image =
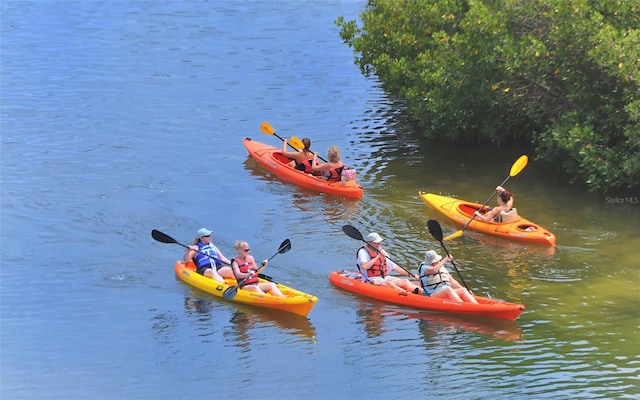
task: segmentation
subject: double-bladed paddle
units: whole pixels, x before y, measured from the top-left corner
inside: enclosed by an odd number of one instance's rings
[[[188,249],[192,249],[188,246],[178,242],[172,237],[160,231],[153,229],[151,233],[153,238],[158,241],[164,243],[173,244],[177,244]],[[221,260],[218,260],[214,257],[208,254],[198,251],[197,252],[210,258],[215,261],[219,261],[226,265],[231,265]],[[273,282],[272,278],[270,276],[259,274],[260,278]]]
[[[264,133],[266,134],[275,136],[284,142],[284,139],[277,134],[273,128],[267,121],[261,123],[260,130]],[[297,151],[298,149],[295,147],[290,143],[288,143],[288,146]]]
[[[439,223],[435,220],[428,220],[427,225],[429,231],[434,238],[439,241],[441,245],[447,256],[450,254],[446,248],[443,242],[443,236],[442,229]],[[457,267],[455,263],[451,260],[452,265],[453,265],[465,288],[471,293],[471,291],[465,282]]]
[[[342,228],[343,232],[348,236],[354,239],[359,240],[367,244],[368,244],[364,238],[359,230],[351,225],[346,224]],[[387,256],[385,257],[401,268],[411,276],[415,275],[413,274]],[[380,251],[370,246],[368,246],[378,253],[380,253]]]
[[[238,285],[232,286],[226,289],[223,293],[223,298],[227,300],[231,300],[235,297],[240,286],[248,279],[254,275],[249,275],[238,282]],[[280,245],[277,252],[267,260],[270,261],[278,254],[283,254],[287,252],[291,249],[291,243],[289,239],[285,239]],[[264,262],[261,266],[261,269],[265,264]]]
[[[522,155],[514,162],[510,170],[509,175],[505,179],[499,186],[503,186],[510,178],[515,176],[519,174],[526,166],[528,162],[528,158],[526,155]],[[459,237],[463,235],[464,230],[466,230],[470,223],[476,218],[475,212],[472,217],[463,227],[463,228],[444,238],[445,241]],[[495,189],[491,195],[478,211],[482,211],[487,204],[489,203],[496,193]]]

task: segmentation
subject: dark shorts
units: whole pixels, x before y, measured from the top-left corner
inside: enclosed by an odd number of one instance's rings
[[[197,269],[197,273],[203,275],[204,275],[204,274],[207,269],[211,269],[211,267],[209,266],[204,266],[206,267],[201,267]]]

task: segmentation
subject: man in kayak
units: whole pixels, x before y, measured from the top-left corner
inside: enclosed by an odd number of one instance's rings
[[[407,280],[394,277],[388,274],[393,271],[402,272],[416,280],[419,278],[411,274],[388,258],[388,255],[381,245],[383,239],[377,232],[372,232],[365,237],[366,245],[358,249],[357,254],[357,264],[362,276],[362,280],[371,284],[389,287],[402,291],[420,294],[420,287],[411,283]]]
[[[444,266],[447,261],[452,261],[453,257],[450,254],[444,259],[433,250],[425,251],[425,259],[418,268],[419,275],[421,284],[424,290],[424,294],[431,297],[442,298],[447,298],[459,302],[465,302],[478,303],[472,294],[455,280]]]
[[[483,214],[479,211],[475,211],[475,216],[485,222],[489,222],[491,221],[498,222],[502,222],[502,216],[507,213],[508,213],[513,209],[514,199],[512,192],[507,191],[501,186],[496,186],[496,192],[498,192],[497,201],[497,206],[489,209],[487,212]]]
[[[223,276],[228,277],[233,277],[233,273],[230,266],[231,263],[211,241],[212,231],[202,227],[198,232],[193,244],[187,250],[184,256],[184,262],[193,261],[196,266],[198,273],[223,283],[225,282]]]

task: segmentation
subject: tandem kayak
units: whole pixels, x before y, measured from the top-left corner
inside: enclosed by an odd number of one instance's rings
[[[253,140],[250,138],[246,138],[242,141],[250,156],[256,160],[267,170],[280,178],[303,187],[330,194],[339,195],[358,199],[363,197],[363,188],[358,184],[355,186],[344,186],[340,181],[336,182],[329,182],[296,169],[289,166],[290,159],[282,155],[281,149]]]
[[[389,303],[416,309],[439,312],[478,316],[508,320],[515,320],[526,307],[522,304],[511,303],[482,297],[474,295],[479,304],[464,302],[457,302],[445,299],[425,296],[421,294],[406,293],[391,288],[374,285],[362,281],[359,272],[341,270],[330,273],[329,279],[332,284],[344,290],[360,295]]]
[[[555,235],[548,230],[537,224],[522,217],[518,216],[513,221],[507,222],[485,222],[477,218],[469,223],[468,229],[521,242],[542,244],[555,247],[556,239]],[[475,211],[480,209],[483,205],[453,198],[419,191],[419,195],[424,202],[454,221],[456,223],[463,226],[473,217]]]
[[[262,295],[252,291],[238,289],[236,296],[230,301],[252,306],[280,310],[303,316],[306,316],[317,302],[317,297],[307,294],[284,285],[277,283],[278,288],[287,298],[276,297],[269,294]],[[177,261],[175,265],[175,272],[178,279],[189,285],[199,289],[214,296],[222,298],[225,290],[231,286],[237,285],[235,279],[227,279],[225,284],[199,274],[195,270],[195,266],[191,263],[186,264],[182,261]],[[269,282],[264,279],[260,279],[261,282]]]

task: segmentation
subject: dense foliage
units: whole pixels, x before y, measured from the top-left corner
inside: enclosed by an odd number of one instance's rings
[[[470,144],[488,142],[497,145],[521,141],[533,143],[537,157],[567,173],[574,181],[586,183],[592,191],[640,188],[640,90],[638,82],[640,62],[640,0],[371,0],[361,16],[361,27],[356,21],[336,20],[342,40],[354,50],[356,63],[365,75],[376,74],[388,92],[406,98],[409,111],[428,139]]]

